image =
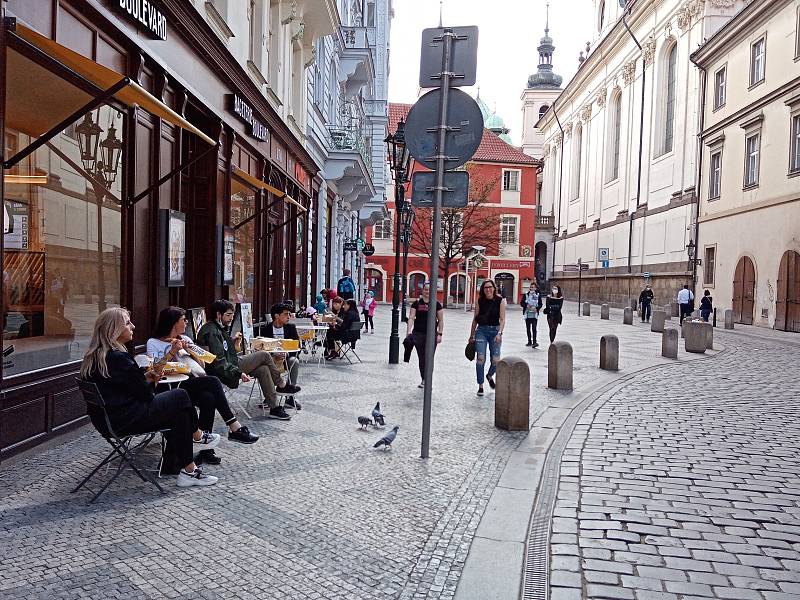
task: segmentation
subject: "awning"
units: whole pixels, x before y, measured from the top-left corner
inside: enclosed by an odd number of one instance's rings
[[[121,83],[127,77],[86,57],[46,37],[17,22],[12,31],[18,36],[54,59],[63,64],[102,90],[107,90]],[[114,98],[129,106],[138,106],[170,123],[194,134],[212,146],[218,143],[133,81],[128,80],[127,84],[113,94]],[[46,132],[41,130],[40,135]]]
[[[233,173],[238,177],[254,187],[268,191],[280,199],[282,199],[295,206],[301,211],[306,212],[307,210],[304,206],[290,196],[285,192],[251,175],[238,167],[234,165],[233,168]]]

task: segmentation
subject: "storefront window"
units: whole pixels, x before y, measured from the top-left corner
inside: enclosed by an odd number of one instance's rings
[[[231,300],[235,302],[254,302],[255,267],[255,218],[240,226],[239,225],[255,213],[256,205],[256,191],[234,175],[232,181],[230,215],[231,226],[235,227],[234,248],[234,288],[231,294]]]
[[[32,154],[4,172],[3,335],[3,373],[6,377],[81,359],[87,348],[96,317],[103,309],[120,305],[121,195],[121,153],[124,131],[122,114],[107,105],[85,115]],[[5,136],[6,157],[10,157],[31,144],[42,129],[41,122],[29,127],[38,117],[35,113],[45,108],[20,104],[25,101],[9,85],[6,97],[7,113]]]

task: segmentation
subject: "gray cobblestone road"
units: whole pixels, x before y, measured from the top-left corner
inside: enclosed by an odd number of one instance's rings
[[[563,457],[551,539],[551,599],[610,598],[633,600],[693,598],[776,599],[800,598],[800,381],[800,348],[771,340],[717,333],[727,350],[711,360],[653,369],[600,397],[579,419]]]

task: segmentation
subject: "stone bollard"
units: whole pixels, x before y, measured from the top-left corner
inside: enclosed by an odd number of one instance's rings
[[[692,321],[688,318],[687,317],[681,325],[681,337],[683,340],[686,336],[686,328],[688,323]]]
[[[504,357],[497,363],[497,386],[495,396],[495,427],[510,431],[527,431],[529,427],[530,379],[530,367],[524,359],[515,357]]]
[[[672,309],[670,305],[666,305],[664,308],[665,316],[665,321],[671,321],[672,319]]]
[[[713,344],[713,337],[714,333],[713,329],[714,329],[710,322],[703,322],[704,328],[706,331],[706,349],[713,349],[714,345]]]
[[[628,325],[632,325],[633,321],[633,310],[629,307],[625,307],[623,313],[623,324]]]
[[[724,329],[734,329],[733,310],[729,309],[726,309],[724,315]]]
[[[612,371],[617,371],[619,362],[619,341],[616,335],[603,335],[600,340],[600,369]]]
[[[701,321],[683,321],[686,327],[685,332],[685,351],[695,353],[705,353],[707,346],[707,338],[706,327],[710,327],[710,325]]]
[[[554,389],[573,390],[573,353],[572,346],[567,342],[558,341],[550,344],[548,351],[548,387]]]
[[[673,328],[666,328],[662,333],[662,348],[661,353],[663,357],[676,359],[678,352],[678,344],[679,340],[678,335],[678,330]]]
[[[670,309],[673,317],[679,317],[680,315],[680,305],[676,302],[671,302],[670,305]]]
[[[610,314],[609,305],[607,304],[602,304],[601,307],[601,319],[605,320],[609,320]]]
[[[665,325],[666,315],[665,311],[661,310],[655,310],[652,312],[651,323],[651,332],[663,332]]]
[[[585,316],[590,316],[590,303],[586,302],[584,302],[582,306],[582,315]]]

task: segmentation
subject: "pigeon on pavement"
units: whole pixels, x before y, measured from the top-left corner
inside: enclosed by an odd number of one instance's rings
[[[377,402],[371,414],[374,419],[376,424],[380,424],[381,426],[385,426],[385,416],[381,412],[380,406],[380,402]]]
[[[399,426],[394,426],[387,434],[375,443],[373,447],[377,448],[384,445],[386,449],[389,449],[396,437],[399,430]]]
[[[371,418],[367,416],[359,416],[358,419],[358,423],[360,424],[361,428],[365,430],[367,429],[369,425],[373,425],[373,422]]]

